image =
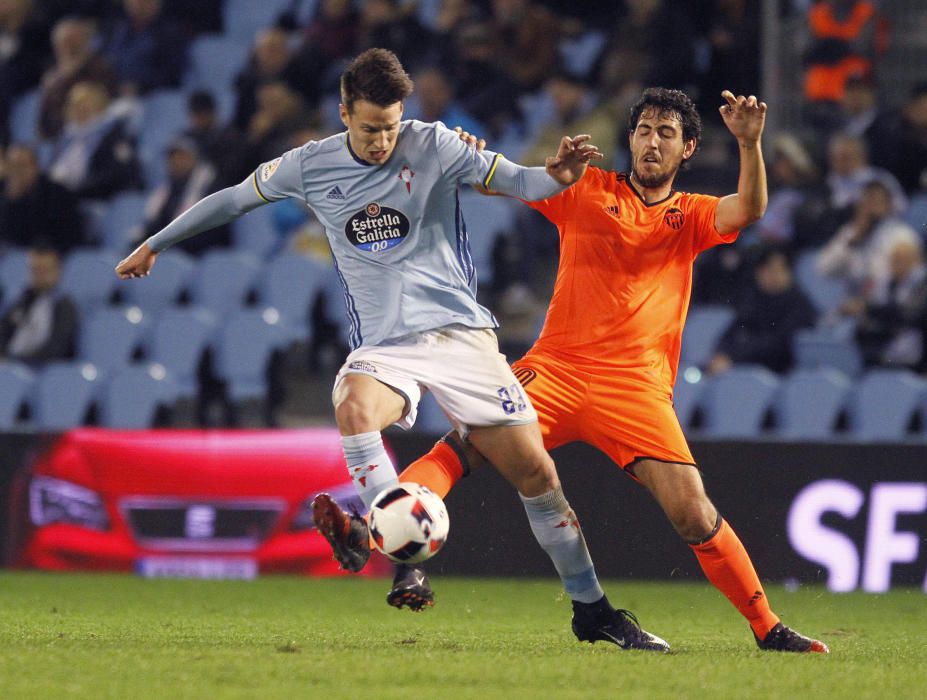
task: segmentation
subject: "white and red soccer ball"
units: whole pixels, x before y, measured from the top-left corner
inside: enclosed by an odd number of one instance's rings
[[[449,519],[446,507],[442,499],[425,486],[413,483],[401,483],[380,492],[371,505],[369,519],[370,532],[376,548],[388,558],[397,563],[411,564],[423,562],[438,552],[446,540],[449,530]]]

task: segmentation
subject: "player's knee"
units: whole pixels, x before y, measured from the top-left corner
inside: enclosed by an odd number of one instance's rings
[[[519,482],[516,486],[521,494],[527,497],[533,497],[545,494],[559,487],[560,483],[553,460],[546,453],[542,456],[530,461],[526,461],[518,475]]]
[[[683,539],[688,542],[699,542],[709,536],[715,525],[717,518],[717,512],[708,499],[704,499],[684,504],[669,514],[672,525]]]
[[[356,395],[347,395],[335,403],[335,416],[339,429],[346,434],[354,434],[379,430],[374,403]]]

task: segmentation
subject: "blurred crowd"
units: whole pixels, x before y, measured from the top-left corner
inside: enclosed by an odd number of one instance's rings
[[[343,129],[337,117],[338,77],[347,61],[368,46],[388,47],[397,53],[417,84],[405,116],[456,125],[486,138],[491,147],[524,164],[541,164],[563,134],[591,133],[606,157],[603,168],[627,169],[626,112],[646,85],[682,88],[699,104],[706,127],[698,155],[681,176],[678,189],[723,194],[736,189],[736,145],[715,115],[722,89],[747,94],[760,92],[760,3],[749,0],[625,0],[591,3],[515,0],[296,0],[266,3],[271,15],[253,36],[247,60],[226,93],[188,87],[189,49],[198,38],[224,32],[229,0],[0,0],[0,248],[34,248],[30,265],[49,266],[72,248],[95,244],[91,213],[125,192],[144,192],[147,206],[132,233],[133,243],[156,231],[204,195],[245,178],[255,166],[296,145]],[[848,324],[867,364],[927,368],[927,270],[923,255],[927,193],[927,76],[906,95],[883,96],[877,81],[879,61],[891,44],[891,31],[876,3],[865,0],[796,0],[781,3],[782,19],[804,27],[803,127],[766,135],[770,196],[768,213],[733,246],[712,250],[699,261],[692,301],[695,305],[720,304],[736,309],[736,317],[705,369],[717,373],[734,363],[759,363],[781,372],[792,366],[790,338],[799,328]],[[535,337],[556,263],[557,237],[536,214],[520,206],[511,229],[500,235],[492,250],[484,294],[503,322],[501,337],[509,353],[518,354]],[[76,320],[36,281],[21,299],[1,299],[0,356],[23,356],[22,347],[36,351],[35,333]],[[140,154],[140,110],[151,95],[182,89],[187,122],[158,156],[161,168],[146,169]],[[290,202],[275,217],[285,244],[325,256],[310,214]],[[38,89],[36,141],[18,144],[11,137],[11,118],[16,102]],[[814,298],[813,280],[839,280],[847,294],[826,307]],[[188,253],[233,243],[227,230],[185,242]],[[797,276],[799,262],[808,257],[808,283]],[[31,319],[31,330],[16,332],[14,320]]]

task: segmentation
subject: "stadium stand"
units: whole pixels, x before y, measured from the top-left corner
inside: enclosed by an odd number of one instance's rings
[[[790,440],[827,440],[833,436],[852,385],[848,377],[833,369],[827,367],[815,369],[797,369],[784,378],[773,404],[777,437]]]
[[[274,309],[248,309],[231,314],[219,331],[215,367],[217,376],[226,383],[227,396],[233,404],[249,400],[263,400],[268,392],[268,369],[273,354],[282,347],[286,340],[285,330],[280,322],[280,314]]]
[[[146,354],[147,359],[166,368],[171,375],[179,397],[193,398],[197,395],[199,388],[198,374],[204,354],[212,342],[218,326],[217,318],[205,309],[194,307],[166,309],[158,318],[154,326]]]
[[[190,284],[196,265],[195,260],[189,255],[180,250],[171,249],[164,252],[158,256],[158,273],[145,278],[134,280],[132,284],[119,285],[118,290],[119,294],[124,303],[139,307],[147,314],[156,315],[176,304]]]
[[[157,423],[159,409],[170,406],[175,400],[177,392],[171,377],[162,365],[149,364],[122,368],[108,381],[99,395],[99,424],[110,428],[133,429],[147,428]]]
[[[449,420],[440,407],[432,394],[426,393],[420,401],[414,430],[418,432],[436,435],[445,434],[451,427]]]
[[[677,379],[673,394],[673,404],[683,430],[687,431],[692,426],[699,407],[699,403],[708,381],[702,379],[701,371],[696,374],[696,381],[689,381],[683,371]]]
[[[851,392],[848,404],[849,435],[858,441],[898,441],[909,438],[911,427],[927,393],[927,381],[906,370],[875,369],[868,372]]]
[[[823,367],[831,367],[850,377],[856,377],[862,370],[862,358],[859,350],[852,338],[844,337],[832,328],[818,328],[814,329],[804,329],[797,332],[793,339],[793,352],[797,368],[812,369]]]
[[[195,271],[190,291],[191,302],[206,308],[220,317],[244,306],[250,293],[252,292],[261,267],[259,259],[246,251],[214,249],[203,254]]]
[[[20,248],[9,248],[0,257],[0,312],[4,311],[8,305],[16,300],[27,286],[29,281],[28,250]]]
[[[81,362],[62,362],[49,364],[39,372],[31,405],[32,425],[34,429],[48,431],[65,429],[85,424],[95,403],[96,396],[100,381],[99,373],[93,364]]]
[[[137,307],[108,307],[99,309],[88,319],[82,323],[78,344],[78,356],[80,360],[93,364],[100,372],[107,373],[118,369],[129,364],[142,345],[142,335],[148,324],[144,313]]]
[[[308,342],[311,338],[311,329],[309,319],[312,308],[321,293],[329,273],[328,267],[306,256],[294,253],[283,253],[272,260],[265,266],[258,284],[259,303],[276,308],[281,313],[281,322],[290,341],[299,341]]]
[[[113,271],[119,259],[113,252],[92,248],[84,248],[72,251],[64,261],[59,289],[74,301],[83,316],[87,316],[109,303],[115,291],[118,281]]]
[[[703,433],[711,437],[740,438],[754,437],[761,434],[765,420],[780,382],[777,375],[762,367],[737,366],[711,379],[704,390],[700,403],[704,418]]]
[[[736,315],[732,307],[715,305],[703,305],[694,307],[690,310],[683,333],[680,367],[705,367],[715,351],[718,341],[730,325]]]
[[[130,238],[140,226],[143,219],[147,198],[146,194],[135,192],[127,192],[118,195],[110,202],[100,217],[96,225],[101,246],[121,256],[127,253],[133,242]]]
[[[12,429],[17,425],[22,409],[26,405],[35,380],[34,374],[28,367],[14,362],[0,361],[0,429]]]

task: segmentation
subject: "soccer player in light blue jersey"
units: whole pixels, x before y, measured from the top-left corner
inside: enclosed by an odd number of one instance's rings
[[[476,301],[476,278],[457,194],[460,185],[477,185],[529,201],[552,197],[580,180],[590,160],[601,155],[585,136],[565,137],[544,168],[523,168],[490,151],[479,151],[442,124],[403,120],[403,102],[412,92],[412,82],[393,53],[372,48],[354,59],[342,75],[340,115],[347,131],[319,141],[312,141],[260,166],[246,181],[203,199],[140,246],[115,268],[121,278],[141,277],[150,273],[159,252],[182,239],[229,221],[260,205],[292,197],[306,202],[324,226],[344,292],[353,349],[335,379],[333,401],[348,468],[360,498],[369,506],[378,493],[398,483],[395,469],[384,448],[380,431],[392,424],[411,427],[422,393],[430,390],[460,435],[471,442],[519,491],[535,538],[550,556],[573,602],[596,612],[597,637],[626,647],[625,633],[616,631],[616,616],[600,586],[578,522],[563,493],[553,461],[544,450],[535,412],[497,346],[494,316]],[[358,516],[347,517],[325,493],[314,502],[314,520],[344,567],[357,572],[369,557],[366,530]],[[433,600],[423,571],[401,566],[389,602],[419,610]],[[636,648],[668,651],[665,641],[636,628]]]

